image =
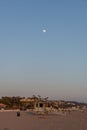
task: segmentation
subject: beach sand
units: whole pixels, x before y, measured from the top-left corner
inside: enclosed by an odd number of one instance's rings
[[[80,111],[74,111],[76,112],[72,112],[69,114],[68,112],[66,116],[58,115],[34,115],[29,112],[21,112],[20,111],[21,115],[20,117],[17,117],[17,113],[15,112],[0,112],[0,130],[87,130],[87,111],[82,112]]]

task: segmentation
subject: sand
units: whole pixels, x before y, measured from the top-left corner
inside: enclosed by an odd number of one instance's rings
[[[74,111],[76,112],[72,112],[69,114],[68,112],[66,116],[58,115],[34,115],[29,112],[21,112],[21,116],[19,117],[17,117],[16,112],[0,112],[0,130],[87,130],[87,111],[82,112],[78,111]]]

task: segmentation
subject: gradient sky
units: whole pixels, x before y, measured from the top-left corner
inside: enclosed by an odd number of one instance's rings
[[[0,96],[15,96],[19,95],[28,97],[34,95],[32,94],[38,95],[42,95],[43,97],[47,96],[52,98],[85,101],[87,101],[87,1],[85,0],[0,0]],[[43,33],[42,29],[47,29],[47,33]]]

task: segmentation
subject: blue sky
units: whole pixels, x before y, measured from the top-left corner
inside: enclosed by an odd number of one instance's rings
[[[87,54],[87,4],[86,0],[28,0],[5,0],[0,2],[0,96],[6,95],[9,96],[17,95],[24,96],[31,96],[34,94],[38,95],[39,94],[43,96],[43,97],[48,96],[52,98],[63,99],[71,99],[83,101],[87,101]],[[47,29],[47,33],[42,33],[42,29]]]

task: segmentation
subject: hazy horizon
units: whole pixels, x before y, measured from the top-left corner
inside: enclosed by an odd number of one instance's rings
[[[20,0],[10,1],[3,0],[5,1],[0,1],[0,97],[5,95],[9,96],[14,95],[25,96],[40,95],[43,97],[47,96],[51,98],[66,99],[72,99],[80,101],[84,101],[87,102],[87,35],[86,37],[87,31],[87,2],[84,0],[74,0],[72,1],[66,0],[59,1],[61,0],[43,0],[45,1],[40,0],[34,1],[36,0]],[[47,31],[42,31],[45,30]]]

